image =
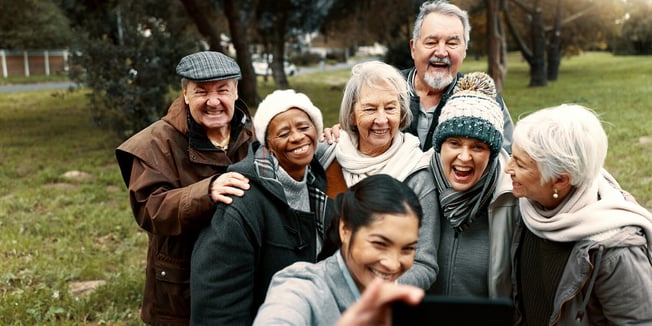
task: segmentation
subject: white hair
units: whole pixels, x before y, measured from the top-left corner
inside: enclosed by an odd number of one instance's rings
[[[402,130],[410,124],[412,117],[410,109],[408,85],[405,79],[395,67],[380,61],[368,61],[357,64],[352,67],[352,74],[346,85],[341,103],[339,121],[342,129],[352,134],[357,133],[357,127],[353,124],[354,106],[359,100],[360,92],[363,86],[378,88],[384,88],[388,86],[397,92],[400,106],[401,117],[399,126],[399,130]]]
[[[532,158],[536,163],[540,171],[542,184],[552,180],[564,173],[568,173],[571,177],[571,185],[576,186],[587,184],[597,177],[602,169],[606,158],[608,147],[608,141],[607,136],[597,115],[593,110],[577,104],[563,104],[559,106],[542,109],[533,113],[518,121],[513,132],[514,143]]]
[[[455,16],[459,18],[463,26],[465,46],[467,49],[470,41],[470,32],[471,28],[468,13],[455,5],[442,0],[434,0],[432,1],[427,1],[422,4],[414,24],[412,37],[415,41],[419,39],[423,22],[426,16],[431,13],[436,13],[448,16]]]

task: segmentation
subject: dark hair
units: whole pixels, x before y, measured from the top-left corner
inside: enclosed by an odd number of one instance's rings
[[[339,236],[339,223],[340,219],[351,230],[353,239],[359,228],[372,224],[378,218],[378,214],[404,214],[412,212],[416,215],[420,227],[423,213],[421,206],[417,197],[410,187],[396,179],[386,174],[377,174],[366,178],[351,187],[346,191],[337,195],[335,202],[335,212],[327,229],[322,250],[318,256],[318,260],[324,259],[335,253],[341,246],[341,240]]]

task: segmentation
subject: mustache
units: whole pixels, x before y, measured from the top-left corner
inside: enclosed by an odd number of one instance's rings
[[[431,57],[428,61],[429,64],[444,64],[451,65],[451,63],[450,58],[446,57],[445,58]]]

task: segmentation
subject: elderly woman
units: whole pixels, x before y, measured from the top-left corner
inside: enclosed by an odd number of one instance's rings
[[[407,180],[426,192],[435,192],[435,197],[429,205],[424,204],[424,220],[433,220],[430,230],[422,229],[416,261],[430,261],[424,255],[436,256],[436,275],[421,273],[416,269],[405,274],[401,282],[430,287],[429,293],[452,296],[511,297],[512,292],[511,271],[511,234],[520,217],[517,199],[511,194],[511,182],[508,175],[501,171],[510,157],[502,147],[503,129],[501,108],[495,99],[496,90],[493,80],[485,73],[472,73],[464,76],[457,81],[455,92],[443,108],[433,137],[435,153],[431,158],[429,166],[414,173]],[[436,277],[433,286],[428,283]]]
[[[538,111],[520,120],[514,130],[513,156],[504,170],[512,177],[514,195],[519,197],[524,227],[519,228],[515,239],[519,241],[515,259],[515,278],[518,286],[515,301],[520,315],[518,325],[601,325],[652,324],[652,258],[650,251],[652,244],[652,214],[629,197],[603,168],[608,146],[607,137],[598,118],[589,109],[576,105],[563,105]]]
[[[351,186],[368,176],[381,173],[388,174],[401,181],[420,163],[425,162],[424,155],[419,146],[418,137],[401,132],[411,121],[407,83],[398,70],[390,65],[377,61],[370,61],[355,65],[352,69],[352,75],[347,83],[341,105],[339,118],[340,132],[339,141],[330,146],[319,159],[326,170],[328,183],[327,195],[333,198]]]
[[[258,141],[251,144],[248,156],[242,161],[231,166],[228,170],[238,172],[250,179],[250,188],[243,197],[235,197],[230,205],[222,204],[218,205],[210,225],[200,233],[192,254],[190,283],[191,293],[191,325],[250,325],[259,306],[263,302],[272,276],[279,270],[297,261],[316,262],[321,248],[325,225],[329,224],[330,212],[327,198],[325,194],[326,183],[324,171],[314,157],[318,137],[323,126],[321,112],[305,95],[289,89],[269,94],[259,106],[253,121]]]
[[[328,184],[327,195],[332,198],[367,177],[376,174],[387,174],[402,182],[411,172],[426,166],[433,151],[421,152],[418,138],[411,134],[402,133],[402,129],[409,125],[411,118],[407,83],[398,70],[390,65],[377,61],[370,61],[355,65],[352,69],[352,75],[347,83],[340,109],[339,124],[340,130],[339,141],[332,144],[319,159],[326,170]],[[408,283],[427,290],[436,275],[435,248],[424,246],[418,249],[414,267],[410,273],[420,276],[411,279]],[[429,191],[429,186],[415,179],[407,185],[418,195],[424,210],[431,206],[435,199],[433,191]],[[422,229],[431,230],[432,219],[424,219]],[[432,235],[419,233],[420,238],[432,238]]]

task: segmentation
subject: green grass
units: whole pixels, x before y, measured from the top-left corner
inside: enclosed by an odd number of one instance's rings
[[[21,84],[39,83],[46,82],[64,82],[70,80],[67,75],[63,74],[52,74],[48,76],[46,75],[36,75],[28,77],[20,76],[15,76],[3,78],[0,78],[0,86],[8,85]]]
[[[592,108],[600,115],[609,139],[609,151],[605,166],[618,180],[624,188],[636,196],[637,200],[648,209],[652,209],[652,144],[640,142],[641,137],[652,137],[652,61],[649,56],[613,56],[607,53],[588,53],[563,60],[558,81],[549,83],[546,88],[528,88],[528,67],[518,61],[516,57],[510,58],[511,65],[505,82],[503,94],[515,123],[520,116],[540,108],[558,105],[564,103],[576,103]]]
[[[3,261],[0,271],[0,325],[50,324],[55,325],[140,325],[138,312],[144,277],[146,234],[137,227],[129,209],[126,189],[122,183],[113,152],[120,141],[111,133],[96,129],[90,121],[90,114],[83,91],[35,91],[31,92],[0,94],[0,229],[0,257]],[[630,192],[648,209],[652,208],[652,145],[639,143],[639,137],[652,136],[652,67],[649,57],[614,57],[605,53],[589,53],[563,61],[559,80],[544,88],[528,88],[527,66],[512,55],[503,93],[514,118],[539,108],[570,102],[586,105],[601,113],[611,140],[607,167]],[[349,75],[349,70],[292,76],[289,81],[294,88],[309,95],[323,111],[326,126],[336,123],[343,87]],[[107,282],[90,295],[74,296],[69,287],[75,282],[101,280]],[[464,71],[486,70],[486,62],[470,60],[464,63]],[[89,178],[69,179],[62,176],[69,171],[80,171],[90,174]],[[272,81],[264,84],[260,80],[261,97],[273,90]]]

